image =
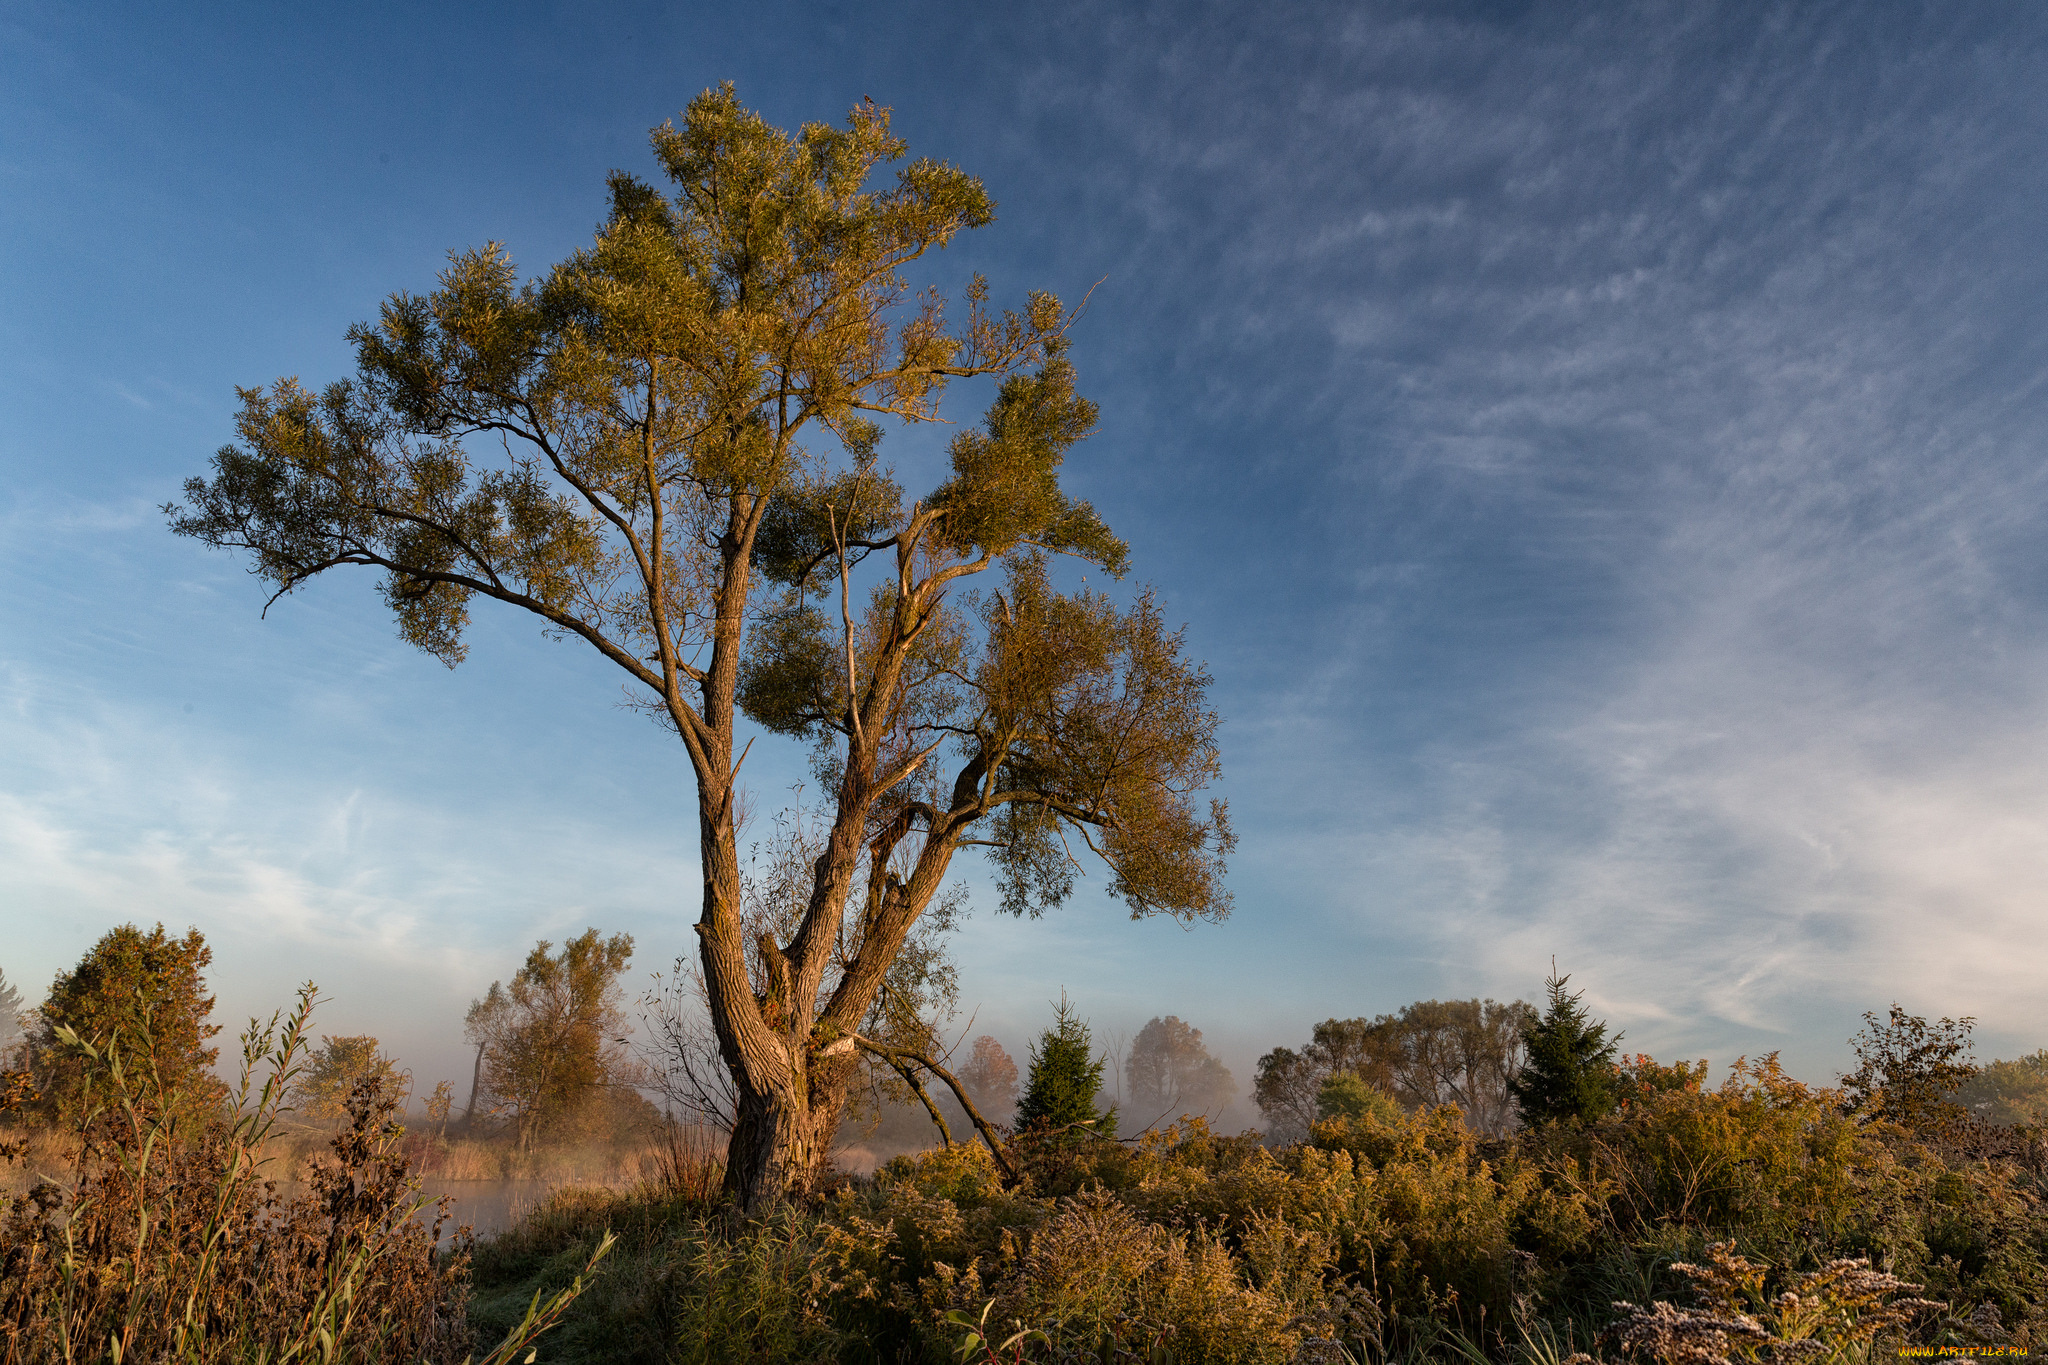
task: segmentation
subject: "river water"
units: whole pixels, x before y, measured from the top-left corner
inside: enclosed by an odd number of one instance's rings
[[[443,1232],[444,1243],[460,1226],[468,1225],[479,1240],[497,1235],[520,1222],[529,1211],[546,1200],[553,1191],[567,1187],[596,1189],[607,1188],[599,1183],[535,1179],[474,1179],[464,1180],[422,1177],[420,1195],[431,1201],[446,1195],[452,1202]],[[278,1181],[278,1195],[293,1199],[308,1192],[302,1181]],[[417,1221],[430,1228],[438,1210],[430,1203]]]

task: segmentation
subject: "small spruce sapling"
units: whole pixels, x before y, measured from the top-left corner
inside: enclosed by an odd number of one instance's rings
[[[1553,965],[1553,975],[1545,981],[1549,1004],[1541,1017],[1524,1025],[1523,1036],[1527,1059],[1509,1086],[1523,1125],[1533,1127],[1552,1120],[1592,1121],[1615,1107],[1616,1056],[1620,1033],[1609,1038],[1605,1021],[1594,1021],[1581,1003],[1583,992],[1569,993],[1565,988],[1570,976],[1557,976]]]
[[[1089,1026],[1077,1016],[1064,996],[1055,1008],[1055,1020],[1032,1048],[1026,1089],[1017,1111],[1018,1128],[1054,1131],[1077,1127],[1112,1137],[1116,1134],[1116,1108],[1097,1111],[1094,1100],[1100,1089],[1107,1059],[1095,1056]]]

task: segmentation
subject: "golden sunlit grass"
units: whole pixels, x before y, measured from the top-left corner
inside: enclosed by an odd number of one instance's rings
[[[1124,1143],[1076,1133],[1010,1139],[1002,1166],[979,1144],[895,1158],[872,1177],[835,1177],[763,1218],[743,1219],[722,1201],[721,1141],[705,1129],[520,1152],[512,1141],[397,1125],[393,1099],[366,1081],[337,1131],[285,1130],[277,1116],[305,1023],[304,1007],[277,1034],[247,1037],[244,1074],[270,1073],[209,1120],[101,1054],[85,1112],[68,1125],[18,1131],[13,1195],[0,1237],[0,1364],[89,1360],[455,1362],[496,1340],[485,1360],[505,1365],[551,1326],[545,1355],[558,1362],[946,1361],[973,1335],[1016,1340],[997,1360],[1455,1365],[1766,1365],[1775,1360],[1867,1365],[1906,1349],[2025,1350],[2048,1342],[2048,1145],[2036,1130],[1970,1123],[1930,1128],[1854,1112],[1840,1091],[1804,1086],[1767,1061],[1739,1065],[1721,1087],[1644,1088],[1607,1116],[1494,1138],[1470,1131],[1458,1109],[1384,1106],[1318,1123],[1307,1142],[1279,1148],[1192,1121]],[[555,1186],[501,1236],[439,1248],[426,1182],[513,1180]]]
[[[81,1063],[77,1109],[7,1155],[30,1161],[27,1189],[9,1198],[0,1227],[0,1365],[50,1361],[179,1361],[453,1362],[470,1359],[466,1248],[441,1249],[442,1220],[420,1221],[429,1208],[404,1152],[394,1099],[370,1081],[348,1096],[347,1121],[305,1169],[305,1191],[282,1193],[262,1154],[281,1139],[276,1120],[303,1053],[312,994],[308,986],[291,1018],[244,1034],[242,1084],[228,1106],[208,1111],[157,1072],[146,1011],[114,1045],[58,1029],[57,1038]],[[537,1294],[503,1340],[482,1358],[489,1365],[524,1357],[532,1339],[553,1324],[584,1287],[580,1273],[544,1303]],[[603,1239],[581,1267],[587,1275],[610,1248]],[[9,1101],[27,1097],[18,1079]]]

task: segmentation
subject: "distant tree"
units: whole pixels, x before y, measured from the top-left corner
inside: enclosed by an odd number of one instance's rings
[[[1509,1085],[1522,1123],[1531,1126],[1554,1120],[1590,1121],[1611,1110],[1616,1103],[1617,1049],[1621,1034],[1609,1037],[1605,1023],[1593,1021],[1581,1002],[1583,993],[1567,993],[1568,976],[1553,975],[1545,981],[1549,1004],[1540,1018],[1527,1020],[1521,1034],[1527,1060]]]
[[[1399,1101],[1382,1089],[1370,1084],[1354,1073],[1339,1073],[1325,1079],[1318,1088],[1317,1115],[1319,1121],[1340,1118],[1355,1120],[1369,1117],[1386,1123],[1400,1118],[1406,1113]]]
[[[1537,1015],[1526,1002],[1501,1003],[1488,999],[1418,1002],[1404,1008],[1387,1029],[1386,1069],[1392,1073],[1392,1093],[1411,1109],[1456,1103],[1471,1128],[1501,1135],[1513,1128],[1517,1116],[1509,1084],[1524,1064],[1523,1033]]]
[[[2003,1125],[2048,1126],[2048,1047],[2013,1060],[1997,1060],[1979,1068],[1976,1075],[1961,1084],[1955,1097],[1981,1122]]]
[[[1317,1119],[1317,1099],[1321,1082],[1330,1074],[1317,1067],[1312,1059],[1291,1048],[1277,1047],[1262,1055],[1256,1063],[1252,1091],[1253,1099],[1265,1120],[1268,1139],[1278,1142],[1292,1142],[1304,1137]]]
[[[1849,1112],[1889,1120],[1930,1136],[1944,1136],[1968,1118],[1969,1110],[1957,1099],[1956,1092],[1979,1073],[1970,1059],[1973,1018],[1929,1020],[1909,1014],[1895,1001],[1882,1023],[1874,1012],[1864,1013],[1865,1028],[1850,1042],[1860,1063],[1855,1071],[1841,1077]]]
[[[378,1039],[370,1036],[323,1036],[321,1045],[310,1053],[306,1070],[295,1085],[295,1100],[303,1116],[322,1122],[333,1122],[346,1116],[348,1100],[359,1083],[373,1081],[384,1096],[401,1097],[406,1084],[393,1061],[378,1050]]]
[[[1019,1129],[1059,1130],[1079,1125],[1111,1137],[1115,1134],[1116,1109],[1105,1112],[1096,1107],[1107,1059],[1095,1055],[1090,1030],[1063,996],[1055,1009],[1055,1020],[1031,1050],[1028,1077],[1016,1116]]]
[[[492,1049],[505,1043],[512,1020],[512,1004],[501,983],[494,981],[485,996],[472,1001],[465,1015],[464,1040],[476,1049],[469,1098],[464,1115],[465,1124],[476,1122],[479,1099],[489,1100],[483,1094],[485,1063]]]
[[[1351,1074],[1410,1108],[1457,1103],[1474,1129],[1499,1135],[1512,1129],[1516,1118],[1508,1082],[1522,1067],[1522,1027],[1536,1016],[1528,1003],[1473,999],[1417,1002],[1376,1018],[1330,1019],[1316,1026],[1311,1042],[1299,1051],[1278,1047],[1260,1058],[1252,1092],[1273,1138],[1283,1141],[1301,1139],[1318,1117],[1321,1086],[1332,1075]]]
[[[451,1082],[444,1080],[438,1082],[425,1103],[425,1116],[429,1122],[436,1125],[438,1135],[445,1136],[452,1106],[453,1090]]]
[[[18,991],[6,978],[4,971],[0,971],[0,1070],[16,1066],[16,1054],[21,1048],[27,1037],[24,1015],[24,1006]]]
[[[490,1020],[494,1032],[486,1044],[483,1081],[498,1110],[514,1119],[521,1149],[529,1149],[549,1126],[571,1117],[614,1079],[625,1060],[621,1038],[627,1027],[621,1007],[619,979],[632,957],[632,936],[618,935],[606,940],[593,927],[551,955],[549,942],[541,940],[503,992],[502,1014]]]
[[[77,1054],[58,1045],[57,1028],[71,1028],[83,1041],[96,1041],[115,1056],[140,1087],[152,1093],[177,1093],[183,1106],[202,1111],[226,1097],[226,1087],[209,1072],[219,1051],[205,1043],[221,1030],[209,1021],[215,998],[207,993],[203,971],[211,962],[211,951],[197,929],[180,938],[169,937],[160,923],[146,933],[130,923],[109,931],[70,971],[59,974],[36,1018],[29,1045],[31,1064],[46,1114],[68,1115],[79,1100],[83,1071]]]
[[[988,1035],[976,1037],[968,1062],[961,1068],[960,1078],[977,1105],[993,1118],[1008,1113],[1017,1102],[1019,1086],[1019,1073],[1015,1062],[996,1039]]]
[[[1201,1032],[1174,1016],[1153,1017],[1132,1040],[1123,1072],[1129,1086],[1128,1103],[1149,1122],[1174,1119],[1186,1114],[1217,1116],[1237,1095],[1231,1072],[1204,1047]]]

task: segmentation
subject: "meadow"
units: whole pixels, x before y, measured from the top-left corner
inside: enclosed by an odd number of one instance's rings
[[[1458,1106],[1378,1104],[1316,1122],[1304,1141],[1282,1144],[1188,1120],[1123,1141],[1072,1130],[1002,1131],[1002,1155],[965,1141],[893,1159],[869,1176],[834,1172],[766,1217],[742,1219],[721,1198],[717,1148],[676,1131],[600,1181],[565,1184],[503,1234],[479,1240],[438,1225],[422,1181],[467,1148],[406,1129],[393,1096],[365,1082],[318,1152],[281,1126],[280,1108],[308,1026],[301,1011],[244,1037],[242,1081],[226,1102],[197,1116],[149,1073],[83,1040],[91,1100],[64,1128],[9,1140],[10,1158],[63,1168],[11,1198],[0,1240],[0,1361],[1067,1361],[1578,1365],[1593,1361],[1868,1362],[1921,1350],[2010,1359],[2048,1341],[2048,1145],[2040,1130],[1928,1107],[1869,1105],[1786,1076],[1772,1059],[1738,1065],[1716,1086],[1691,1068],[1640,1066],[1607,1113],[1489,1137],[1468,1127]]]

